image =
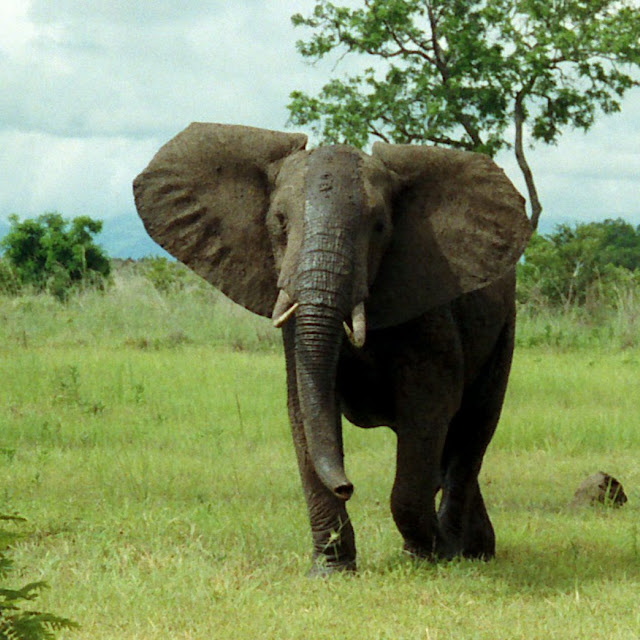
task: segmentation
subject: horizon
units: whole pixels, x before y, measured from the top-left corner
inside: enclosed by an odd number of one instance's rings
[[[89,215],[93,219],[101,221],[103,225],[102,231],[95,236],[95,242],[106,251],[109,258],[114,259],[130,259],[137,260],[149,257],[166,257],[175,260],[172,256],[152,239],[145,230],[141,219],[136,214],[125,213],[105,219]],[[568,216],[557,218],[545,215],[543,210],[538,229],[538,233],[543,236],[548,236],[554,233],[558,226],[568,224],[572,227],[593,222],[602,223],[608,220],[622,219],[638,230],[640,223],[634,224],[622,216],[605,216],[596,220],[577,220]],[[66,219],[70,220],[79,216],[68,216],[61,212],[49,209],[34,216],[22,216],[17,214],[20,220],[33,219],[45,213],[59,213]],[[10,222],[0,219],[0,240],[6,236],[10,229]]]

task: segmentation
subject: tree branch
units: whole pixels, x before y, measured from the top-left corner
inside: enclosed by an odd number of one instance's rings
[[[369,129],[371,134],[380,138],[380,139],[386,143],[391,144],[392,142],[390,138],[388,137],[383,133],[376,127],[371,123],[369,123]]]
[[[433,11],[433,7],[429,3],[428,8],[428,15],[431,29],[432,45],[434,53],[434,62],[441,76],[443,85],[447,87],[450,83],[451,74],[450,70],[444,58],[443,52],[439,40],[439,35],[437,19]],[[455,106],[451,105],[454,114],[456,119],[464,129],[471,139],[475,148],[480,148],[484,145],[477,128],[473,124],[470,117]]]
[[[385,21],[385,26],[398,47],[398,51],[388,57],[403,55],[419,57],[427,61],[431,64],[435,64],[434,59],[429,56],[424,49],[413,49],[407,48],[404,42],[399,37],[392,27]],[[420,45],[414,41],[414,44]]]

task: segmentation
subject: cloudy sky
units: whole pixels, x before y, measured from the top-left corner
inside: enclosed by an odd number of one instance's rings
[[[15,212],[25,218],[56,209],[68,217],[84,214],[103,219],[135,214],[130,183],[161,145],[192,121],[235,123],[275,129],[286,128],[288,96],[294,88],[314,92],[332,75],[349,67],[332,63],[308,66],[295,51],[295,41],[305,33],[290,26],[290,14],[311,12],[315,0],[135,0],[0,0],[0,220]],[[597,220],[620,216],[640,225],[640,88],[625,96],[622,114],[600,118],[590,133],[568,132],[556,147],[541,147],[529,153],[548,220]],[[497,158],[524,193],[522,180],[510,152]]]

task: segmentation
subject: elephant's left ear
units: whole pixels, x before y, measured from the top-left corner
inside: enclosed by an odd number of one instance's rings
[[[524,208],[524,200],[500,168],[486,155],[428,146],[396,145],[376,143],[372,153],[400,178],[401,186],[394,203],[394,235],[389,249],[384,257],[367,305],[369,318],[375,327],[391,326],[416,317],[428,309],[443,304],[464,293],[483,287],[498,278],[515,265],[525,248],[532,230]]]

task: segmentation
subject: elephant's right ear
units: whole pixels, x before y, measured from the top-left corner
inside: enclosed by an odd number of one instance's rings
[[[133,185],[136,207],[150,236],[171,254],[215,286],[237,303],[258,314],[270,317],[277,297],[277,279],[271,245],[265,224],[265,217],[269,206],[270,174],[282,159],[305,147],[307,137],[302,134],[290,134],[242,126],[202,123],[193,123],[161,148],[144,171],[135,178]]]

